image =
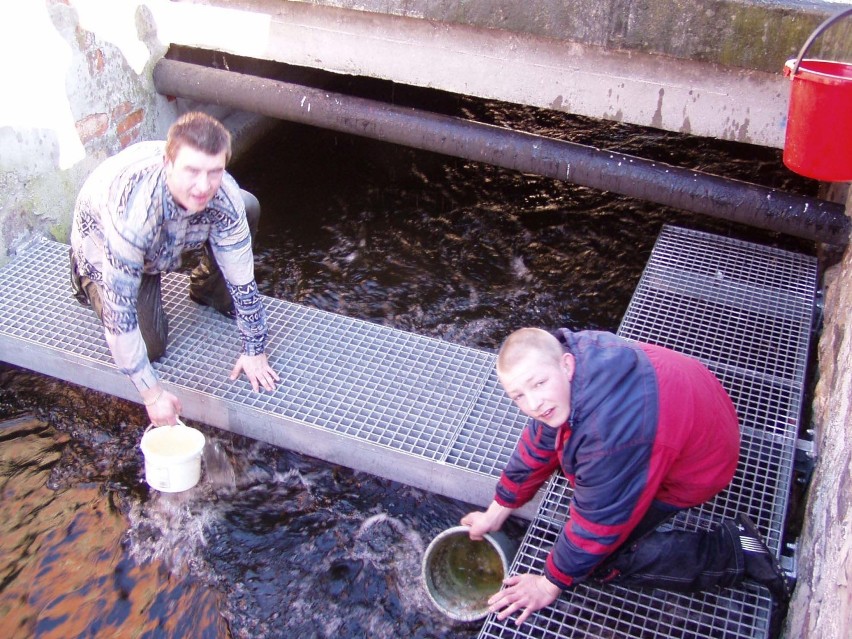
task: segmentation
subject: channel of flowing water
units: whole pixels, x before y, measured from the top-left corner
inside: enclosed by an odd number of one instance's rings
[[[147,489],[139,443],[147,421],[140,406],[6,365],[0,368],[0,418],[8,420],[0,431],[0,620],[10,637],[320,637],[476,637],[478,625],[452,622],[433,609],[420,585],[420,557],[431,539],[470,510],[466,504],[195,424],[208,436],[203,482],[188,492],[170,496]],[[662,224],[673,223],[808,251],[807,243],[547,179],[310,128],[283,125],[231,169],[243,186],[257,193],[264,210],[256,254],[257,275],[264,294],[483,349],[494,349],[508,332],[520,326],[616,329]],[[813,195],[813,185],[790,174],[781,164],[779,152],[455,98],[443,111]],[[511,520],[507,530],[520,538],[524,524]]]

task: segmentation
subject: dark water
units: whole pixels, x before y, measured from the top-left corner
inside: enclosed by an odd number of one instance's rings
[[[274,199],[266,198],[262,223],[263,246],[258,252],[258,273],[270,295],[477,347],[496,348],[507,333],[523,324],[616,330],[663,223],[676,224],[800,250],[813,250],[809,243],[566,183],[325,131],[283,128],[279,139],[257,153],[244,185],[261,193],[275,193]],[[784,169],[778,151],[727,144],[538,111],[528,111],[474,102],[440,103],[441,111],[627,153],[787,190],[808,191],[813,185]]]
[[[0,485],[3,497],[0,530],[0,613],[4,634],[14,637],[476,637],[478,626],[451,622],[432,608],[420,586],[420,559],[432,536],[458,522],[468,505],[196,425],[210,440],[203,483],[184,494],[166,495],[147,490],[138,444],[147,419],[139,406],[8,366],[0,369],[0,418],[35,415],[0,429]],[[809,244],[558,182],[314,129],[284,125],[232,170],[243,186],[257,193],[264,209],[256,263],[263,293],[471,346],[492,350],[509,331],[523,325],[616,329],[662,224],[673,223],[807,251]],[[775,151],[698,140],[659,132],[455,99],[441,101],[440,110],[810,194],[814,186],[787,173]],[[519,537],[523,526],[512,521],[508,531]]]

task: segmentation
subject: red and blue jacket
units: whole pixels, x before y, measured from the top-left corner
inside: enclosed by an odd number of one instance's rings
[[[563,589],[584,579],[598,564],[615,551],[642,518],[654,499],[676,508],[688,508],[707,501],[728,486],[738,463],[740,435],[735,407],[717,379],[700,361],[665,348],[627,340],[606,332],[588,331],[574,333],[562,328],[556,333],[566,350],[575,357],[575,372],[571,385],[571,413],[567,423],[555,429],[533,419],[527,424],[497,486],[495,500],[503,506],[516,509],[530,500],[556,469],[561,469],[573,488],[567,521],[546,561],[545,577]]]

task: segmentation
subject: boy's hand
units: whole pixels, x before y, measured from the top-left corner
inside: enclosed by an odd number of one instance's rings
[[[461,525],[470,527],[469,537],[473,540],[481,540],[486,533],[496,531],[500,529],[507,518],[511,515],[512,509],[505,507],[493,500],[486,512],[476,511],[467,514],[460,521]]]
[[[460,521],[461,525],[470,527],[469,536],[471,540],[481,540],[485,534],[493,530],[485,512],[477,511],[466,514]]]
[[[502,620],[519,610],[524,610],[515,622],[519,626],[535,611],[548,606],[556,600],[561,592],[559,588],[541,575],[523,574],[505,578],[503,584],[507,587],[494,595],[488,600],[490,612],[498,612],[498,619]]]

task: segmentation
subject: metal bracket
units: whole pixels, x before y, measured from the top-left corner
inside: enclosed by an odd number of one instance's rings
[[[787,543],[784,552],[782,552],[780,559],[781,566],[786,575],[794,580],[798,580],[798,544],[793,542],[791,543]]]
[[[794,474],[798,483],[805,485],[809,484],[811,479],[816,462],[817,456],[815,442],[811,439],[797,439],[796,443],[794,463]],[[813,429],[808,429],[807,434],[812,437],[814,433]]]

